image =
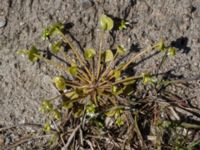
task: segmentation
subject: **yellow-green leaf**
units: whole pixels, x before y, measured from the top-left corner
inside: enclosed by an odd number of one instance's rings
[[[95,113],[95,108],[96,108],[95,104],[89,104],[88,106],[87,104],[86,111],[88,113]]]
[[[166,47],[165,46],[164,41],[162,39],[152,47],[160,51],[164,51]]]
[[[64,90],[66,87],[65,79],[61,76],[57,76],[53,78],[53,81],[55,85],[58,89],[59,90]]]
[[[117,126],[121,126],[124,125],[124,120],[120,117],[118,117],[115,122]]]
[[[112,86],[112,92],[114,95],[118,95],[122,93],[123,93],[123,88],[119,88],[116,86]]]
[[[71,109],[73,107],[73,103],[71,102],[72,103],[63,102],[62,106],[66,109]]]
[[[47,100],[43,100],[43,102],[42,102],[40,110],[45,113],[46,112],[52,111],[53,107],[53,103],[52,105],[51,101]]]
[[[58,120],[62,119],[61,118],[61,112],[60,112],[56,109],[54,109],[52,113],[53,117]]]
[[[45,123],[43,129],[43,131],[49,133],[51,131],[51,127],[49,123]]]
[[[61,32],[61,31],[64,27],[62,23],[56,23],[46,28],[45,29],[42,33],[42,37],[44,40],[49,38],[51,35],[55,35]]]
[[[69,67],[69,71],[72,76],[76,76],[78,72],[78,68],[75,66],[71,66],[73,67]]]
[[[28,59],[33,62],[37,61],[39,58],[38,57],[39,53],[38,49],[34,46],[32,46],[30,50],[28,52]]]
[[[72,91],[64,95],[67,97],[71,99],[71,100],[75,99],[79,97],[79,95],[76,91]]]
[[[152,84],[158,81],[157,80],[156,78],[149,75],[150,74],[145,74],[144,72],[143,77],[143,83],[146,84]]]
[[[115,111],[113,110],[109,110],[111,111],[108,111],[104,114],[109,117],[113,117],[115,115]]]
[[[82,109],[78,109],[74,114],[73,112],[73,116],[76,118],[78,118],[82,116],[84,112],[84,110]]]
[[[121,30],[126,29],[126,28],[129,23],[127,21],[123,20],[120,22],[119,30]]]
[[[105,53],[105,62],[109,62],[113,60],[114,59],[113,52],[110,50],[106,50]]]
[[[171,56],[175,56],[176,54],[176,50],[177,52],[176,48],[172,47],[171,46],[168,50],[168,55]]]
[[[109,31],[112,30],[113,26],[114,26],[114,22],[113,22],[112,18],[109,17],[105,15],[102,15],[100,18],[99,22],[100,26],[101,29],[105,31]]]
[[[116,118],[124,112],[125,111],[121,108],[113,108],[115,107],[112,108],[104,114],[106,114],[106,116],[111,117],[115,117]]]
[[[112,92],[115,93],[117,92],[117,86],[112,86]]]
[[[94,57],[96,53],[94,49],[93,48],[89,48],[85,50],[84,53],[84,57],[89,60],[93,58]]]
[[[114,70],[114,75],[115,79],[116,79],[120,78],[121,74],[121,71],[117,70]]]
[[[52,53],[57,54],[60,50],[62,42],[60,41],[56,42],[55,43],[51,45],[51,49]]]
[[[126,54],[126,50],[123,45],[118,45],[117,48],[117,53],[120,55],[125,55]]]
[[[16,53],[16,54],[21,55],[28,55],[29,51],[27,50],[18,50]]]

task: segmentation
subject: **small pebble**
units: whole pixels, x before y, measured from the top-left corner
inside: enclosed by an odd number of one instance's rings
[[[93,6],[94,4],[95,3],[91,0],[80,0],[81,4],[83,9],[87,9]]]
[[[6,27],[6,20],[0,20],[0,28],[4,27],[5,25]]]
[[[15,150],[24,150],[19,146],[15,148],[17,149]]]
[[[24,22],[20,22],[20,26],[24,25]]]

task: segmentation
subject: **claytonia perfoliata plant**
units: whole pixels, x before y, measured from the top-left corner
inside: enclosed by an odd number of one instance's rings
[[[172,47],[168,47],[161,41],[150,47],[136,54],[134,54],[126,61],[122,63],[118,62],[119,58],[124,57],[127,53],[126,48],[120,44],[113,49],[104,46],[105,36],[113,29],[114,21],[109,17],[105,15],[102,15],[99,20],[99,25],[101,32],[98,49],[94,49],[93,47],[85,48],[83,53],[77,49],[69,39],[68,35],[64,34],[64,27],[62,23],[57,23],[46,28],[42,34],[42,38],[50,42],[49,50],[53,55],[63,56],[64,63],[52,59],[48,59],[44,56],[42,51],[34,46],[31,47],[30,50],[20,50],[16,53],[28,56],[28,59],[33,62],[40,61],[44,61],[64,73],[56,76],[51,80],[60,93],[61,94],[50,99],[43,100],[40,110],[48,116],[52,120],[61,122],[65,119],[64,112],[71,112],[72,118],[82,118],[87,114],[90,118],[94,118],[99,115],[110,117],[114,118],[116,126],[123,126],[127,120],[123,115],[129,105],[129,97],[134,90],[134,86],[138,81],[142,81],[145,84],[152,84],[157,82],[155,77],[149,74],[131,75],[124,73],[130,64],[135,62],[143,55],[153,50],[166,51],[170,57],[176,55],[176,49]],[[44,132],[52,132],[51,120],[44,125]],[[126,28],[127,22],[123,21],[119,28],[121,30]],[[59,99],[60,105],[55,105],[54,101]],[[62,127],[58,127],[59,131]],[[68,49],[66,50],[66,44]]]

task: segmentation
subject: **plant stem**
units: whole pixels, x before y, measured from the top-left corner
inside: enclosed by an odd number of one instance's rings
[[[128,77],[122,80],[117,81],[111,84],[114,85],[122,83],[127,82],[131,80],[135,80],[143,78],[143,76],[135,76],[131,77]]]
[[[85,59],[81,59],[81,57],[77,50],[76,50],[72,44],[62,32],[60,32],[61,36],[62,36],[63,40],[66,44],[69,44],[70,48],[71,46],[72,51],[77,58],[81,65],[82,66],[83,66],[86,71],[88,74],[88,75],[92,77],[91,73],[86,66],[86,63],[83,61],[81,61]]]
[[[113,59],[113,61],[111,61],[106,69],[101,76],[99,80],[100,80],[109,74],[111,70],[110,71],[112,64],[114,64],[116,59],[118,55],[118,53],[116,53]]]
[[[65,50],[61,50],[61,52],[64,57],[67,63],[68,62],[72,67],[73,62],[74,63],[72,59],[70,59],[72,58],[68,56],[64,51]]]
[[[87,83],[87,80],[86,80],[78,74],[75,76],[78,80],[79,78],[79,82]]]
[[[131,59],[122,66],[121,68],[118,69],[118,70],[125,70],[131,63],[134,62],[137,58],[141,57],[143,55],[149,51],[152,50],[152,47],[148,47],[141,52],[137,54],[136,55],[134,54],[131,57],[133,58],[130,58]],[[135,56],[134,56],[135,55]]]
[[[100,41],[99,51],[98,54],[99,54],[98,58],[97,71],[97,78],[98,80],[99,76],[101,68],[101,60],[102,46],[104,38],[104,32],[101,32]]]
[[[86,81],[89,83],[91,82],[89,78],[85,72],[83,70],[79,69],[78,72],[79,70],[80,75],[83,75]]]

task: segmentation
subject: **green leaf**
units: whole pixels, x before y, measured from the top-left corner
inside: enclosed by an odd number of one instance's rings
[[[56,23],[46,28],[45,29],[42,33],[42,37],[44,40],[49,38],[50,36],[55,35],[60,33],[64,27],[62,23]]]
[[[61,118],[61,112],[60,112],[56,109],[54,109],[52,113],[53,117],[58,120],[62,119]]]
[[[119,95],[123,93],[123,88],[120,88],[114,85],[113,87],[112,85],[112,94],[117,95]]]
[[[58,90],[64,90],[66,87],[65,79],[61,76],[57,76],[53,78],[53,81],[55,85]]]
[[[71,100],[75,99],[79,97],[79,95],[76,90],[74,91],[72,91],[64,95],[67,97],[71,99]]]
[[[117,86],[112,86],[112,92],[115,93],[117,92]]]
[[[18,55],[28,55],[29,51],[27,50],[19,50],[15,53]]]
[[[57,41],[59,42],[55,42],[55,43],[51,45],[51,49],[52,53],[57,54],[60,50],[62,43],[61,41]]]
[[[116,108],[114,107],[112,108],[104,114],[107,116],[110,117],[115,117],[116,118],[124,112],[125,111],[121,108]]]
[[[116,79],[120,78],[121,74],[121,71],[117,70],[115,70],[113,71],[114,75],[115,79]]]
[[[117,53],[120,55],[125,55],[126,54],[126,50],[123,45],[118,45],[117,48]]]
[[[114,111],[110,111],[112,110],[108,111],[104,114],[108,117],[113,117],[115,115],[115,111],[113,110]]]
[[[168,50],[168,55],[171,56],[175,56],[176,54],[176,50],[177,52],[176,48],[172,47],[171,46]]]
[[[109,62],[113,60],[114,59],[113,52],[110,50],[106,50],[105,53],[105,62]]]
[[[73,107],[73,103],[71,102],[72,103],[63,102],[62,106],[64,106],[62,107],[68,110],[72,108]]]
[[[52,105],[51,101],[47,100],[43,100],[43,102],[42,102],[40,110],[44,113],[49,112],[53,110],[53,103]]]
[[[115,123],[117,126],[121,126],[124,125],[124,120],[120,117],[116,119]]]
[[[105,15],[102,15],[100,18],[99,22],[100,26],[101,29],[105,31],[109,31],[112,30],[112,29],[114,25],[114,24],[113,20],[109,17]]]
[[[48,39],[51,34],[50,28],[48,26],[47,29],[46,27],[42,33],[42,39],[44,40]]]
[[[146,84],[153,84],[157,82],[157,78],[153,77],[148,74],[143,73],[143,83]]]
[[[121,95],[119,94],[123,93],[123,88],[119,88],[116,86],[112,86],[112,93],[115,95]]]
[[[96,53],[94,49],[93,48],[89,48],[85,50],[84,53],[84,57],[88,60],[92,59],[95,55]]]
[[[43,131],[48,133],[52,130],[51,129],[50,123],[45,123],[43,129]]]
[[[73,67],[69,67],[69,71],[72,76],[76,76],[78,72],[78,68],[75,66],[71,66]]]
[[[73,112],[73,116],[76,118],[78,118],[82,116],[84,112],[84,110],[80,109],[78,109],[74,114]]]
[[[126,28],[129,23],[127,21],[123,20],[120,22],[120,26],[119,27],[118,26],[119,30],[127,29]]]
[[[89,104],[88,106],[87,104],[86,111],[89,115],[91,113],[95,113],[96,106],[95,105],[95,104]]]
[[[34,46],[32,46],[30,50],[29,50],[27,54],[28,54],[28,59],[33,62],[37,61],[39,59],[37,55],[40,55],[38,49]]]
[[[152,47],[156,49],[156,50],[163,51],[167,48],[166,47],[163,40],[161,40]]]

